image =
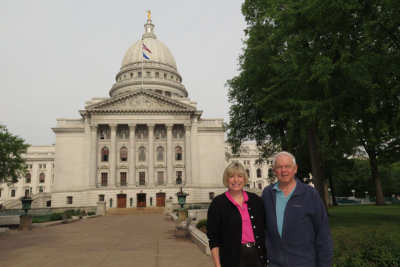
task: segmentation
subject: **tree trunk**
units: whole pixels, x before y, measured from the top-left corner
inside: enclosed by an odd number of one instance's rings
[[[331,191],[332,201],[332,206],[338,206],[336,199],[336,194],[332,179],[332,177],[330,176],[327,178],[329,179],[329,183]]]
[[[311,125],[308,132],[308,149],[309,151],[312,168],[312,173],[314,184],[316,189],[319,193],[322,200],[326,208],[328,208],[329,204],[329,197],[327,193],[327,189],[325,185],[325,179],[323,178],[323,174],[321,166],[321,162],[318,153],[317,140],[316,127],[315,125]]]
[[[386,205],[382,188],[381,181],[379,173],[378,166],[375,154],[373,153],[368,153],[368,150],[367,152],[369,156],[369,160],[372,176],[373,179],[375,184],[376,196],[376,205],[382,206]]]

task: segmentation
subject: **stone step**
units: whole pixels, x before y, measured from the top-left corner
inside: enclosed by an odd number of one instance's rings
[[[120,215],[139,214],[160,214],[164,213],[165,209],[165,207],[145,207],[141,208],[110,208],[106,209],[106,216]]]

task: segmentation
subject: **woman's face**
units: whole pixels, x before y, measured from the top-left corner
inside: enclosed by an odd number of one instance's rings
[[[228,187],[231,192],[241,191],[243,189],[244,185],[245,178],[244,177],[242,174],[234,173],[228,177]]]

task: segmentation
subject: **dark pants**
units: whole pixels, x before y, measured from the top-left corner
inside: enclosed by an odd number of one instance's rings
[[[239,267],[263,267],[260,262],[256,247],[251,247],[251,248],[243,246],[241,246],[240,254],[240,258]]]

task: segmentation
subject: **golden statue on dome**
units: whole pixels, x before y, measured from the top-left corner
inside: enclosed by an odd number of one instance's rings
[[[151,21],[151,11],[149,10],[147,10],[147,13],[148,21]]]

